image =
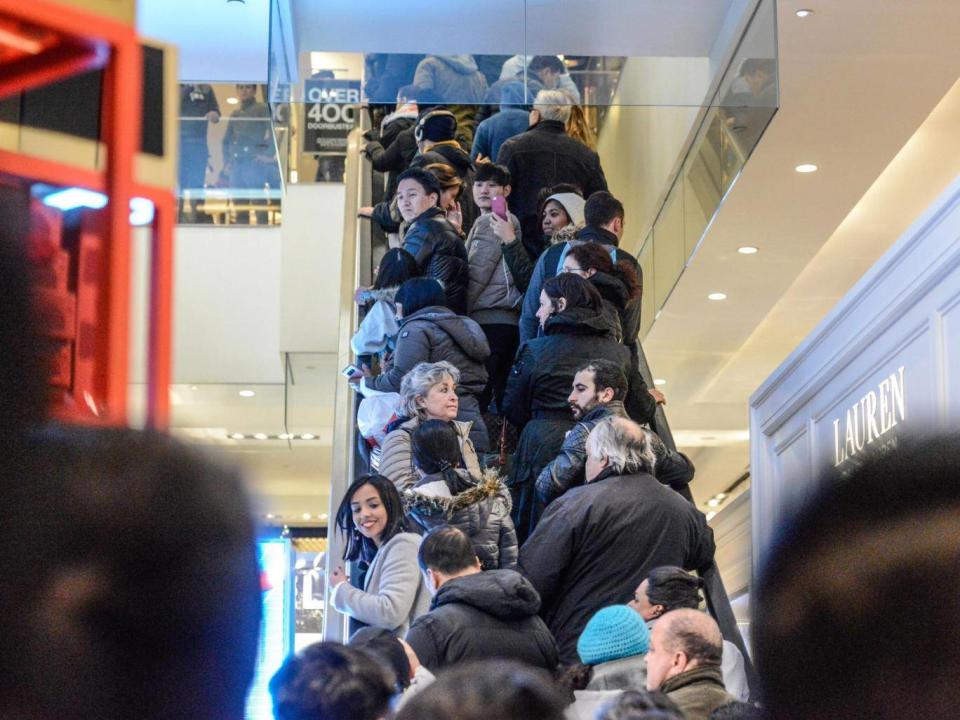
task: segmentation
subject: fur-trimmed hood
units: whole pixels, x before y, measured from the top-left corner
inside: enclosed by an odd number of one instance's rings
[[[449,519],[457,512],[497,496],[510,498],[505,485],[494,470],[486,469],[479,484],[467,472],[459,470],[445,477],[438,474],[426,476],[412,488],[403,492],[402,497],[405,512],[417,514],[424,517],[442,515]],[[440,489],[441,495],[436,492],[438,483],[442,485]],[[443,487],[447,488],[447,493],[442,493]]]

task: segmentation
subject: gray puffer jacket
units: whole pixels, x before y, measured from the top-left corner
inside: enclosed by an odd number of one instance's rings
[[[467,240],[467,248],[469,264],[469,284],[467,294],[467,311],[469,316],[480,324],[518,324],[523,296],[516,286],[512,273],[504,258],[499,237],[494,233],[492,223],[493,213],[484,213],[475,221]],[[513,214],[507,214],[519,239],[521,233],[519,221]]]
[[[478,452],[485,452],[489,446],[486,429],[481,416],[477,397],[486,385],[488,376],[484,363],[491,353],[486,337],[478,324],[469,318],[457,315],[448,308],[440,306],[428,306],[404,317],[401,321],[391,368],[385,373],[364,382],[366,386],[382,392],[399,392],[402,378],[418,363],[448,361],[458,368],[461,377],[456,390],[460,401],[457,421],[472,422],[471,438]]]
[[[510,516],[512,505],[509,491],[494,471],[486,471],[478,484],[469,473],[459,470],[449,470],[444,473],[426,475],[411,489],[404,492],[402,496],[406,513],[427,531],[444,524],[459,528],[470,538],[483,569],[515,569],[518,555],[518,545],[513,523]]]
[[[412,451],[412,435],[419,425],[419,418],[412,418],[403,423],[387,435],[383,444],[378,472],[392,481],[401,492],[414,486],[420,478],[419,473],[414,465]],[[474,482],[479,482],[482,476],[477,454],[470,438],[471,422],[452,421],[460,441],[462,466],[474,478]]]
[[[446,56],[428,55],[417,66],[412,84],[418,88],[432,91],[432,101],[448,104],[479,104],[483,99],[487,86],[486,78],[480,73],[472,55],[463,54]]]

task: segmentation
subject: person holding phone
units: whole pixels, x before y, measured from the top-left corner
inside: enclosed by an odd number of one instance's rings
[[[502,243],[511,242],[520,236],[519,220],[507,210],[506,199],[511,191],[509,171],[503,166],[490,163],[483,163],[478,165],[472,188],[474,200],[481,214],[474,224],[467,239],[467,249],[469,265],[469,281],[467,293],[467,315],[479,324],[487,338],[492,353],[485,363],[489,381],[479,397],[481,412],[487,411],[493,399],[495,412],[499,415],[507,379],[519,342],[518,324],[523,295],[517,287],[510,269],[503,256]]]
[[[363,475],[347,489],[336,514],[336,525],[346,541],[343,559],[347,562],[359,562],[366,566],[361,587],[356,587],[349,582],[343,567],[339,565],[328,577],[333,607],[366,626],[381,627],[402,638],[413,619],[429,610],[430,595],[424,586],[417,559],[421,539],[419,535],[404,531],[404,512],[400,496],[392,481],[380,475]]]

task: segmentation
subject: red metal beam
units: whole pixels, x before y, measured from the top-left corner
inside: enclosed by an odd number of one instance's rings
[[[169,389],[171,383],[172,333],[173,255],[172,237],[176,211],[176,204],[171,193],[153,191],[148,197],[154,204],[155,210],[152,241],[152,255],[150,283],[147,389],[147,425],[155,429],[167,430],[170,420],[170,408]]]
[[[83,46],[71,43],[60,45],[35,56],[29,56],[3,65],[3,74],[0,78],[0,98],[54,82],[69,76],[102,67],[107,52],[105,47]]]

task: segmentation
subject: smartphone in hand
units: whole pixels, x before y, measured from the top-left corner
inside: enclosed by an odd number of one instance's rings
[[[362,372],[356,365],[350,364],[344,368],[341,372],[342,376],[349,378],[362,374]]]
[[[491,204],[491,211],[502,219],[507,221],[508,217],[506,199],[502,196],[493,196]]]

